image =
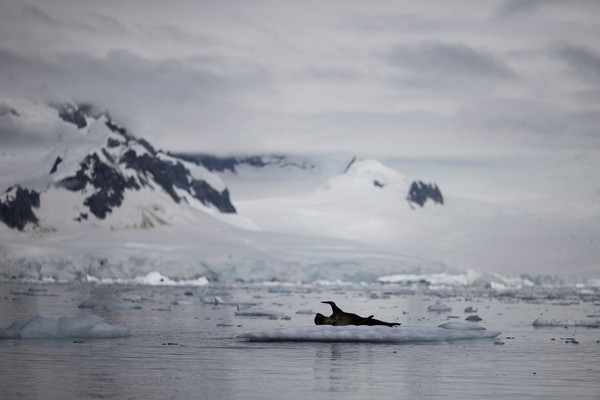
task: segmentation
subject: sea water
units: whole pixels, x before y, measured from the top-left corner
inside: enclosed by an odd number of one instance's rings
[[[500,292],[460,288],[437,290],[400,290],[392,285],[326,287],[315,285],[274,286],[263,284],[213,285],[199,288],[84,284],[42,284],[0,282],[0,328],[8,327],[13,321],[27,319],[37,314],[47,318],[97,314],[108,323],[127,326],[132,336],[112,339],[83,338],[0,340],[0,386],[2,399],[343,399],[576,399],[600,399],[600,329],[580,327],[533,327],[535,318],[565,320],[600,320],[600,298],[597,290],[570,290],[566,292],[542,290]],[[310,310],[328,315],[332,312],[324,300],[333,300],[346,311],[411,326],[434,327],[447,321],[464,321],[466,306],[477,308],[483,327],[503,332],[498,338],[397,344],[383,343],[255,343],[239,339],[240,334],[277,328],[313,325],[314,313],[295,313]],[[236,316],[238,301],[282,313],[284,318]],[[78,308],[87,299],[102,304],[132,302],[142,308]],[[439,301],[453,308],[448,312],[428,312],[427,307]],[[205,304],[211,295],[229,304]]]

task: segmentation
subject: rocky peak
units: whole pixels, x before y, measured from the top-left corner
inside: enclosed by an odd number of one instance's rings
[[[423,207],[427,200],[430,199],[435,203],[443,205],[444,203],[443,197],[441,192],[436,184],[432,183],[427,184],[421,181],[413,181],[408,194],[407,199],[411,204],[417,204],[421,207]]]
[[[33,190],[24,189],[19,186],[15,186],[8,189],[0,198],[0,220],[11,228],[21,230],[29,223],[37,224],[38,220],[33,212],[32,208],[39,208],[40,204],[40,197],[39,193]]]

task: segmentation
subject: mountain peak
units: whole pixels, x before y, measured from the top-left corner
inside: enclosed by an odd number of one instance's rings
[[[211,208],[220,213],[236,213],[235,208],[231,202],[228,190],[219,177],[203,168],[156,150],[149,142],[135,137],[111,119],[108,113],[102,113],[90,105],[75,105],[66,103],[59,106],[51,106],[58,110],[58,118],[75,126],[76,130],[61,132],[57,143],[33,169],[40,177],[34,181],[47,182],[40,191],[21,187],[17,181],[0,199],[0,219],[11,228],[21,230],[27,225],[60,225],[69,221],[97,223],[110,218],[110,226],[140,226],[139,221],[127,221],[128,217],[137,220],[148,214],[143,210],[154,210],[152,214],[157,215],[156,210],[167,210],[172,206],[189,209],[198,209],[208,212]],[[118,218],[110,216],[126,202],[130,211],[126,219],[120,212]],[[169,216],[155,217],[162,222],[169,220]]]

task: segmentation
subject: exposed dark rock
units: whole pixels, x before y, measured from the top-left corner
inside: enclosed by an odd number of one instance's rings
[[[356,162],[357,158],[355,155],[352,159],[347,165],[344,171],[344,173],[347,173],[354,163]]]
[[[383,188],[385,185],[377,180],[374,180],[373,182],[374,186],[379,188]]]
[[[74,176],[68,177],[65,178],[55,184],[58,187],[62,187],[68,190],[73,191],[79,191],[84,189],[89,181],[87,174],[88,166],[88,160],[90,156],[89,156],[80,164],[80,168]]]
[[[136,183],[134,177],[127,180],[113,168],[101,162],[94,152],[94,162],[91,180],[92,185],[98,190],[84,201],[84,205],[88,206],[94,215],[101,219],[105,218],[107,213],[112,211],[113,207],[121,205],[123,198],[123,193],[126,188],[134,188],[139,189],[139,185]]]
[[[147,179],[150,173],[154,181],[160,185],[173,199],[178,204],[180,200],[173,187],[185,188],[189,188],[188,177],[191,173],[180,163],[174,164],[170,162],[161,160],[148,154],[144,154],[138,157],[134,150],[130,150],[121,157],[120,162],[125,164],[126,166],[144,174]]]
[[[121,145],[121,142],[113,138],[108,138],[107,143],[108,148],[115,148]]]
[[[57,107],[59,113],[59,117],[66,122],[74,124],[79,129],[86,127],[87,125],[85,117],[85,113],[79,108],[71,104],[64,104]]]
[[[61,157],[59,156],[58,156],[55,161],[52,168],[51,169],[50,174],[51,174],[55,173],[59,164],[63,161]]]
[[[145,139],[141,138],[142,139],[138,139],[138,143],[140,144],[153,155],[156,155],[157,153],[153,146],[148,142]]]
[[[220,157],[209,155],[180,154],[179,154],[173,154],[173,156],[177,157],[189,162],[192,162],[198,165],[201,165],[210,171],[223,172],[227,170],[234,172],[236,171],[236,165],[238,165],[238,160],[234,157]]]
[[[194,196],[206,205],[213,204],[220,211],[226,213],[236,213],[236,210],[231,202],[228,190],[226,188],[223,192],[219,192],[204,181],[192,180],[191,186],[194,191]]]
[[[74,219],[75,221],[82,222],[83,220],[87,220],[88,218],[88,214],[86,213],[80,213],[80,216]]]
[[[414,181],[411,185],[407,198],[410,202],[415,203],[422,207],[423,207],[428,198],[436,203],[444,205],[443,197],[437,185],[432,183],[426,184],[421,181]]]
[[[286,157],[282,156],[272,155],[267,157],[259,156],[231,157],[220,157],[212,155],[204,154],[168,153],[171,155],[180,159],[200,165],[210,171],[219,172],[229,171],[236,172],[236,167],[243,164],[259,168],[271,165],[277,165],[283,168],[291,166],[304,169],[314,168],[314,166],[301,165],[296,163],[286,162]]]
[[[129,141],[133,139],[128,133],[126,129],[123,127],[119,126],[114,123],[109,119],[108,119],[106,123],[106,125],[111,131],[116,132],[120,134]]]
[[[186,191],[206,205],[212,204],[222,212],[231,213],[237,212],[231,203],[228,191],[219,192],[213,188],[207,183],[201,180],[193,180],[189,171],[179,162],[175,163],[160,159],[149,154],[144,154],[139,156],[131,149],[121,157],[120,162],[125,164],[129,168],[135,169],[142,175],[139,180],[147,182],[151,179],[158,184],[172,197],[175,202],[179,203],[181,199],[177,194],[175,190],[176,187]]]
[[[21,230],[29,223],[37,224],[38,220],[33,212],[32,208],[38,208],[40,205],[40,198],[39,193],[34,190],[23,189],[19,185],[15,188],[10,188],[6,191],[8,193],[14,190],[14,196],[12,199],[8,199],[4,202],[0,201],[0,218],[5,224],[11,228]]]
[[[112,167],[102,162],[95,152],[85,158],[76,174],[72,177],[68,177],[57,183],[57,186],[63,187],[69,190],[74,191],[83,190],[89,182],[96,190],[92,195],[85,199],[84,203],[97,218],[104,219],[107,213],[112,211],[112,208],[121,205],[123,198],[123,193],[126,188],[140,189],[139,186],[133,177],[126,179]]]

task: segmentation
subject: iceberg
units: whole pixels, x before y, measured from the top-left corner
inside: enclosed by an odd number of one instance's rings
[[[114,302],[103,300],[87,300],[83,302],[77,307],[85,309],[88,308],[92,309],[99,308],[110,310],[118,310],[139,309],[143,308],[138,304],[131,302]]]
[[[447,322],[440,325],[438,325],[438,327],[446,329],[457,330],[485,330],[486,328],[477,324],[473,323],[456,321],[450,321],[452,322]]]
[[[581,327],[600,328],[600,321],[571,320],[564,320],[560,321],[555,319],[549,320],[543,319],[540,317],[533,322],[533,326],[540,327]]]
[[[415,342],[446,341],[452,340],[486,338],[493,338],[500,335],[501,331],[488,331],[484,329],[449,329],[438,327],[401,327],[393,328],[382,326],[335,326],[319,325],[312,326],[281,328],[242,334],[237,338],[253,342],[283,342],[287,341],[304,342],[371,342],[392,343]]]
[[[55,320],[42,317],[38,315],[26,320],[19,320],[15,321],[7,328],[0,329],[0,339],[38,339],[61,338],[111,338],[126,337],[131,335],[127,327],[119,325],[113,325],[106,323],[103,318],[93,314],[75,317],[62,317]]]
[[[427,309],[428,311],[435,312],[447,312],[452,311],[452,307],[449,306],[445,304],[440,304],[442,303],[438,302],[436,304],[428,306]]]
[[[285,314],[281,312],[271,310],[267,310],[260,307],[252,306],[236,311],[235,314],[237,316],[243,316],[266,317],[273,318],[275,319],[280,318],[284,318]]]

